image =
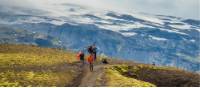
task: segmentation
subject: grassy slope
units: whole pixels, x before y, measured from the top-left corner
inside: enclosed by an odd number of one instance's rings
[[[73,53],[69,52],[63,52],[59,50],[47,48],[41,48],[33,46],[19,45],[0,45],[0,86],[65,86],[70,85],[70,84],[75,76],[76,78],[77,72],[75,69],[77,68],[68,66],[68,64],[73,62],[76,61],[75,56]]]
[[[113,81],[113,83],[108,83],[112,86],[135,86],[135,84],[133,83],[137,83],[136,87],[137,86],[157,86],[168,87],[173,86],[171,87],[183,86],[187,87],[190,86],[196,86],[196,87],[200,86],[200,75],[188,72],[174,68],[170,67],[158,67],[150,65],[138,64],[130,65],[124,64],[126,65],[116,65],[112,66],[107,69],[107,75],[110,79],[109,78],[108,82]],[[120,82],[117,81],[121,79],[124,80],[126,80],[124,84],[121,85]],[[113,76],[116,75],[116,71],[118,76]],[[134,81],[136,80],[142,80],[140,81]],[[132,84],[128,82],[132,81]],[[111,70],[112,74],[110,72]],[[148,82],[150,83],[145,83]],[[130,79],[131,78],[133,79]],[[155,85],[152,85],[153,84]]]
[[[131,87],[154,87],[157,86],[151,83],[135,79],[136,78],[127,77],[122,75],[119,71],[111,69],[107,69],[106,72],[105,78],[107,79],[106,84],[107,86],[122,87],[128,87],[126,86]]]
[[[42,87],[49,86],[69,86],[73,84],[74,79],[79,75],[81,71],[80,67],[78,67],[73,63],[77,61],[75,57],[75,53],[69,52],[64,52],[60,50],[47,48],[40,48],[35,46],[19,45],[0,45],[0,86],[44,86]],[[126,61],[120,60],[109,59],[109,63],[102,72],[104,75],[99,79],[103,80],[103,85],[98,86],[144,86],[142,87],[151,86],[198,86],[200,85],[199,81],[200,77],[199,75],[184,71],[173,68],[165,67],[156,67],[151,65],[137,64],[130,61]],[[99,65],[98,60],[94,65]]]

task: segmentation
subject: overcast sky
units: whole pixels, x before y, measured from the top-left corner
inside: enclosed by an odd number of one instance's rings
[[[44,7],[48,5],[51,5],[55,3],[71,3],[84,5],[89,6],[94,8],[98,8],[112,10],[123,12],[142,12],[146,13],[164,15],[168,15],[186,18],[199,19],[200,21],[200,0],[0,0],[0,5],[3,6],[22,6],[28,8],[40,8]]]

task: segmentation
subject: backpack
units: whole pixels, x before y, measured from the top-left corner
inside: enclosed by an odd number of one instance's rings
[[[90,54],[93,53],[93,49],[92,46],[89,46],[88,49],[88,51]]]
[[[83,56],[82,55],[84,56],[84,53],[80,51],[79,53],[78,51],[77,58],[78,59],[79,59]]]
[[[80,51],[76,56],[77,56],[77,59],[80,59],[80,53],[81,55]]]
[[[104,64],[108,64],[108,63],[107,59],[103,59],[102,62]]]
[[[81,53],[80,56],[80,60],[84,60],[84,53]]]

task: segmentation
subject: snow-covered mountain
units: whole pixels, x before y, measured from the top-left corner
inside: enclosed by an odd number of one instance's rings
[[[81,50],[95,42],[98,48],[99,53],[103,53],[109,56],[114,57],[128,59],[144,63],[152,63],[154,62],[158,65],[177,66],[175,67],[181,68],[192,71],[200,71],[200,36],[200,20],[186,19],[177,17],[160,15],[156,15],[140,13],[123,13],[106,10],[95,10],[88,7],[72,4],[63,4],[61,5],[55,5],[53,10],[35,9],[31,8],[13,7],[0,7],[0,35],[1,43],[20,43],[33,44],[41,46],[55,47],[59,47],[66,48],[74,50]],[[18,35],[23,32],[22,40]],[[13,32],[5,32],[5,30],[13,30]],[[54,9],[60,7],[63,9]],[[18,30],[24,30],[19,33]],[[12,36],[10,40],[8,35]],[[5,38],[6,33],[8,37]]]

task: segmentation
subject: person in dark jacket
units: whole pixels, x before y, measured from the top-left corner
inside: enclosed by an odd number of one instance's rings
[[[89,54],[93,54],[93,46],[89,46],[88,49],[87,49]]]
[[[92,51],[94,55],[94,61],[96,61],[97,57],[97,49],[95,43],[92,47]]]

